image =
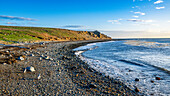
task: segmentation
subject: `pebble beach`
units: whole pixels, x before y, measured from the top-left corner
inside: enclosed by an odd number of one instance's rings
[[[89,67],[89,65],[76,56],[74,51],[71,49],[90,43],[97,42],[99,41],[79,41],[59,42],[37,43],[20,45],[20,47],[1,47],[1,57],[6,58],[4,63],[1,59],[0,70],[0,95],[3,96],[9,95],[14,96],[31,96],[35,95],[44,96],[65,96],[69,95],[70,96],[74,95],[79,96],[106,95],[111,96],[137,96],[141,94],[137,91],[141,91],[137,89],[133,90],[129,88],[122,82],[106,76],[104,74],[100,73]],[[29,70],[34,67],[33,71]],[[8,59],[12,57],[14,59]]]

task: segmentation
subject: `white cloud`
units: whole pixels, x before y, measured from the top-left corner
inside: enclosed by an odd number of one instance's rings
[[[10,22],[5,23],[8,24],[16,24],[18,23]]]
[[[146,20],[134,19],[128,19],[127,21],[135,22],[139,22],[150,23],[155,21],[153,20]]]
[[[116,20],[109,20],[106,22],[111,22],[113,24],[122,24],[119,22],[123,19],[120,19]]]
[[[87,26],[77,25],[66,25],[61,27],[68,28],[82,28]]]
[[[168,22],[170,23],[170,19]]]
[[[38,21],[35,19],[22,17],[10,16],[0,15],[0,18],[4,19],[15,20],[19,20],[32,21]]]
[[[165,2],[163,0],[159,0],[155,2],[153,3],[155,4],[159,4]]]
[[[156,7],[156,9],[164,9],[166,7],[162,6],[164,7]]]
[[[136,0],[133,0],[134,3]],[[137,0],[140,1],[144,1],[142,0]]]
[[[133,16],[131,17],[138,18],[139,18],[139,16]]]
[[[140,12],[134,12],[134,14],[145,15],[146,15],[146,13]]]
[[[140,27],[140,25],[149,26],[159,26],[159,24],[154,24],[142,23],[143,24],[139,24]]]
[[[140,9],[140,7],[138,6],[134,6],[132,7],[133,9],[136,8]]]

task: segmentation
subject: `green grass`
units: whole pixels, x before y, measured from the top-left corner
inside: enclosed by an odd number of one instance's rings
[[[27,34],[27,32],[20,31],[16,31],[4,30],[0,30],[0,40],[8,42],[18,42],[33,41],[39,40],[41,39],[37,38],[31,36]]]
[[[106,35],[102,35],[107,38],[100,38],[100,37],[98,38],[93,36],[94,33],[92,31],[90,34],[87,32],[77,31],[62,29],[54,28],[50,28],[34,27],[26,27],[10,26],[0,26],[0,41],[11,42],[11,43],[31,41],[41,41],[54,40],[58,40],[62,38],[63,41],[65,38],[69,38],[71,40],[79,40],[86,39],[84,40],[101,39],[109,39]]]

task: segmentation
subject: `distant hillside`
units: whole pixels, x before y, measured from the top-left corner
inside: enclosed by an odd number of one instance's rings
[[[111,39],[111,38],[97,31],[87,32],[89,31],[76,31],[64,29],[55,28],[51,28],[35,27],[27,27],[9,26],[0,26],[0,43],[11,43],[26,42],[30,42],[47,41],[68,41],[85,40],[103,39]]]

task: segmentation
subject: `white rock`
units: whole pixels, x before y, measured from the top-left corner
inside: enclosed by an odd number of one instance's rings
[[[51,58],[49,59],[52,61],[55,59]]]
[[[34,54],[30,54],[30,56],[34,56]]]
[[[27,71],[26,67],[23,72],[26,73],[26,69]]]
[[[9,56],[10,57],[12,57],[11,53]]]
[[[7,53],[9,53],[8,49],[6,52]]]
[[[50,60],[49,56],[45,56],[44,59],[48,60],[49,58]]]
[[[34,67],[30,66],[32,67],[29,67],[25,68],[29,71],[34,72],[35,71]]]
[[[40,56],[39,60],[41,61],[42,59]]]
[[[38,44],[42,45],[45,45],[45,42],[41,42]]]
[[[29,52],[27,51],[24,52],[27,54],[29,54]]]
[[[39,80],[41,77],[40,73],[37,78]]]
[[[40,57],[44,57],[43,53]]]
[[[17,60],[21,60],[21,61],[25,59],[21,56],[17,58],[19,59]]]

